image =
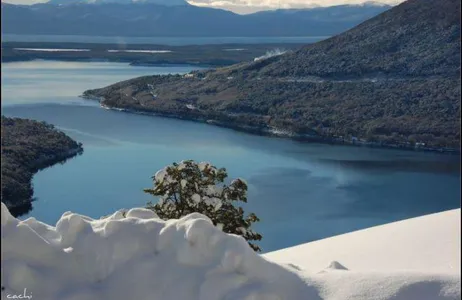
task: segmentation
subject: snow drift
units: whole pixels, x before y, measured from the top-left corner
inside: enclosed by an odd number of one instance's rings
[[[125,299],[145,299],[176,300],[191,299],[212,300],[216,299],[255,300],[301,299],[314,293],[298,276],[273,263],[268,262],[254,252],[243,238],[225,234],[213,225],[208,218],[198,214],[192,214],[179,220],[162,221],[147,209],[131,209],[124,215],[119,212],[100,220],[66,212],[53,228],[32,218],[20,221],[11,216],[6,207],[2,202],[2,285],[5,289],[1,295],[22,295],[25,289],[35,299],[58,300]]]
[[[25,294],[30,299],[67,300],[114,299],[145,299],[180,300],[191,299],[210,300],[221,299],[225,300],[340,299],[420,299],[460,299],[460,273],[395,272],[375,270],[369,270],[365,273],[354,270],[355,264],[343,265],[343,261],[333,262],[318,272],[304,272],[305,267],[286,263],[292,259],[298,263],[307,260],[303,251],[295,253],[298,257],[281,257],[281,251],[273,257],[270,252],[266,258],[255,253],[241,237],[225,234],[217,228],[204,215],[192,214],[178,220],[162,221],[151,211],[144,209],[132,209],[125,213],[120,211],[98,220],[68,212],[64,213],[54,228],[32,218],[22,221],[13,218],[2,202],[1,212],[2,246],[2,299]],[[452,217],[447,226],[458,226]],[[271,262],[267,259],[278,261],[285,259],[284,265]],[[387,259],[394,260],[392,251]],[[342,249],[334,249],[338,255]],[[365,245],[372,241],[362,240]],[[433,226],[432,221],[425,226]],[[352,248],[344,248],[347,253]],[[440,245],[445,248],[453,245]],[[390,251],[391,247],[381,251]],[[441,253],[432,253],[437,257]],[[313,262],[317,257],[310,257]],[[356,244],[358,240],[350,239]],[[309,243],[304,248],[309,249]]]
[[[460,226],[461,214],[460,208],[440,213],[432,214],[357,231],[265,254],[265,258],[281,263],[290,263],[298,265],[305,273],[315,273],[335,260],[351,270],[362,272],[378,271],[390,273],[399,271],[404,272],[451,274],[461,274],[460,256],[461,230]]]
[[[461,248],[461,209],[447,211],[374,227],[313,242],[265,254],[265,259],[294,268],[306,281],[322,287],[320,294],[323,299],[347,299],[364,300],[377,299],[414,300],[461,299],[461,262],[460,258]]]

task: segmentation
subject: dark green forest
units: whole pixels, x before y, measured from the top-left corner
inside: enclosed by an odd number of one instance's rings
[[[1,125],[1,201],[6,204],[12,214],[16,216],[23,214],[30,210],[33,199],[33,193],[32,178],[35,173],[41,169],[48,167],[57,163],[63,163],[67,159],[82,153],[83,149],[82,144],[75,141],[62,132],[56,129],[53,125],[41,122],[26,119],[14,118],[9,118],[2,115]]]

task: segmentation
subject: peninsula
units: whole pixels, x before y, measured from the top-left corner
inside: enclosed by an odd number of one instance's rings
[[[32,209],[33,193],[32,178],[34,174],[40,170],[58,163],[62,163],[68,159],[73,157],[83,152],[82,144],[73,140],[62,132],[54,128],[54,126],[46,123],[26,119],[1,117],[1,146],[2,150],[1,155],[1,171],[2,175],[1,192],[1,200],[8,208],[13,215],[19,216],[28,212]]]
[[[203,70],[184,75],[148,76],[117,83],[107,87],[84,92],[84,97],[100,100],[103,107],[133,112],[189,119],[258,133],[273,134],[308,140],[410,149],[417,149],[459,152],[460,138],[460,20],[459,16],[460,2],[455,0],[409,0],[337,36],[286,53],[275,53],[231,66],[210,70]]]

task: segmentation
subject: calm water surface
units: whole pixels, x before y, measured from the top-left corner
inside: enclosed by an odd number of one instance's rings
[[[35,195],[38,199],[30,215],[53,225],[66,210],[96,217],[111,213],[117,209],[143,206],[152,198],[141,191],[152,184],[150,177],[163,166],[185,159],[209,161],[219,167],[226,167],[231,177],[242,177],[249,182],[249,202],[245,210],[255,212],[262,220],[255,228],[265,236],[260,244],[266,252],[355,230],[398,220],[460,207],[459,157],[433,154],[315,144],[305,144],[283,139],[255,136],[230,130],[187,121],[135,115],[101,109],[96,102],[77,98],[84,90],[103,86],[133,77],[151,74],[184,73],[193,69],[188,66],[156,67],[134,67],[127,64],[105,63],[82,63],[36,61],[2,64],[2,110],[4,115],[43,120],[54,124],[76,140],[84,143],[84,154],[66,162],[39,172],[34,178]]]

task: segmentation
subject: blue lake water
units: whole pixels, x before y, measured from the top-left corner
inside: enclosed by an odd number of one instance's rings
[[[152,187],[151,176],[159,169],[173,162],[188,159],[211,162],[218,167],[226,167],[231,178],[242,177],[249,183],[249,202],[244,209],[256,213],[262,220],[255,228],[265,236],[260,244],[264,251],[270,251],[351,231],[403,219],[460,207],[460,157],[439,154],[301,143],[285,139],[262,137],[194,122],[129,114],[102,109],[96,102],[77,98],[84,90],[103,86],[133,77],[151,74],[184,73],[193,69],[188,66],[153,67],[137,67],[116,63],[80,63],[44,61],[2,64],[2,114],[50,122],[84,145],[84,154],[68,161],[63,165],[57,165],[39,172],[33,180],[36,200],[29,215],[53,225],[66,210],[96,217],[111,213],[118,209],[144,206],[152,198],[142,192],[143,188]]]

